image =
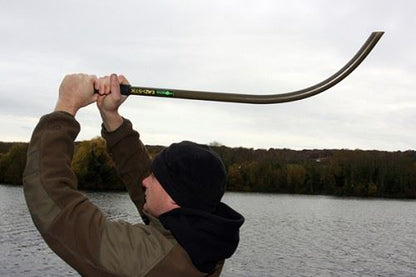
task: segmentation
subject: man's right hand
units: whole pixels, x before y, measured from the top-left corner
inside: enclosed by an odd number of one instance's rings
[[[95,84],[95,88],[98,90],[99,94],[97,101],[97,105],[99,109],[103,122],[104,126],[108,132],[114,131],[123,124],[123,119],[118,112],[119,106],[124,102],[127,97],[120,94],[120,84],[129,84],[128,80],[124,76],[120,75],[113,74],[110,76],[106,76],[98,79]]]
[[[92,75],[80,74],[71,74],[65,76],[60,86],[58,100],[54,111],[63,111],[72,114],[74,117],[80,108],[84,107],[96,101],[97,99],[97,95],[94,95],[93,88],[96,83],[96,76]]]

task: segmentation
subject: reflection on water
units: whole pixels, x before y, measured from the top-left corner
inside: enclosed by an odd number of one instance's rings
[[[227,261],[222,275],[227,277],[236,276],[416,276],[416,201],[343,199],[319,196],[299,196],[255,194],[227,193],[223,200],[241,213],[247,218],[241,233],[241,242],[235,255]],[[34,227],[27,210],[21,187],[0,186],[0,276],[79,276],[76,272],[68,266],[47,247]],[[134,223],[141,221],[135,209],[125,193],[88,193],[89,197],[112,219],[117,220],[121,219]]]
[[[257,195],[232,194],[227,196],[227,202],[239,207],[245,213],[247,220],[242,231],[240,247],[235,258],[230,261],[234,272],[228,276],[416,276],[416,208],[416,201],[365,200],[332,198],[319,196]],[[244,273],[254,270],[254,274]]]

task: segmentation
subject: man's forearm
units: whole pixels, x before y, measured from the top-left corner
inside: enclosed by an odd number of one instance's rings
[[[103,121],[103,124],[105,128],[108,132],[112,132],[118,129],[123,123],[123,119],[119,113],[117,112],[111,113],[107,113],[100,110],[101,117]]]
[[[144,192],[141,184],[142,180],[150,174],[150,159],[147,150],[141,141],[139,133],[137,131],[133,130],[131,122],[122,118],[122,124],[116,129],[110,132],[103,123],[102,135],[107,143],[107,149],[115,163],[119,174],[128,191],[131,198],[141,215],[143,216],[141,209],[144,203]]]

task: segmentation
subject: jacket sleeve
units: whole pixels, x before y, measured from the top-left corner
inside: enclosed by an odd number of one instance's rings
[[[137,272],[144,272],[170,249],[171,245],[163,241],[158,232],[154,231],[151,226],[146,226],[141,224],[133,225],[126,223],[109,221],[95,205],[90,202],[86,196],[77,190],[77,180],[71,168],[71,162],[74,150],[74,141],[80,129],[78,122],[69,114],[62,112],[55,112],[50,114],[43,116],[34,130],[28,150],[28,156],[23,178],[25,198],[31,215],[35,225],[50,248],[80,273],[84,276],[116,276],[137,275],[142,276]]]
[[[130,120],[124,119],[123,124],[116,130],[112,132],[107,132],[103,125],[102,128],[102,137],[107,141],[107,150],[116,165],[117,171],[128,191],[131,199],[145,222],[147,223],[147,219],[142,210],[144,202],[144,191],[142,185],[142,180],[150,174],[150,166],[151,162],[147,150],[140,139],[139,133],[133,129]]]

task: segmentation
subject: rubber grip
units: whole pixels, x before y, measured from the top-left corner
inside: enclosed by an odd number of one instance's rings
[[[131,86],[130,85],[120,84],[120,91],[121,95],[125,95],[127,96],[131,94],[130,91]],[[94,93],[98,93],[99,92],[98,90],[94,88]]]

